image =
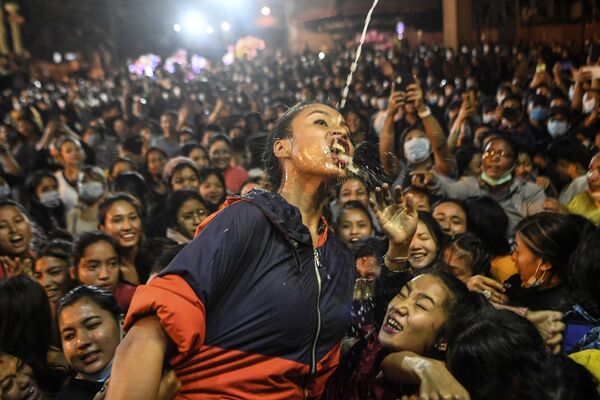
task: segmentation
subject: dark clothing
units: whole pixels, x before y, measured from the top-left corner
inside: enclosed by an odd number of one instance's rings
[[[94,396],[101,390],[103,383],[99,382],[94,382],[88,381],[72,378],[60,391],[55,398],[55,400],[93,400]]]
[[[526,307],[533,311],[550,310],[565,312],[569,311],[575,303],[570,289],[567,283],[562,283],[549,289],[529,288],[522,288],[520,276],[517,274],[509,278],[505,283],[511,284],[506,293],[509,298],[509,305],[519,307]]]

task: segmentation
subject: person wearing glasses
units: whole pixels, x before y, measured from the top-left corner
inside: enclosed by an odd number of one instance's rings
[[[420,180],[413,179],[413,184],[420,181],[422,187],[427,189],[436,194],[440,194],[455,199],[463,200],[470,197],[489,196],[498,202],[508,217],[509,223],[507,235],[510,236],[516,226],[523,218],[543,211],[545,198],[544,189],[534,183],[522,179],[516,176],[513,172],[517,162],[517,153],[514,143],[507,137],[503,135],[492,135],[483,143],[482,168],[481,175],[477,177],[467,176],[456,181],[432,172],[424,173]]]
[[[209,213],[201,197],[198,192],[190,190],[181,190],[173,192],[168,201],[167,220],[170,225],[167,230],[166,237],[172,240],[178,244],[187,244],[193,239],[198,226],[209,214]]]

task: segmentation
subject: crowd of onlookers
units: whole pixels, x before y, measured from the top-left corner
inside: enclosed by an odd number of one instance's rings
[[[600,360],[600,82],[593,77],[593,68],[598,62],[594,43],[580,50],[564,44],[511,46],[487,43],[453,50],[435,46],[400,47],[387,52],[365,47],[343,112],[355,150],[354,162],[361,172],[340,182],[324,210],[330,227],[355,252],[357,272],[352,324],[349,328],[340,366],[330,381],[324,397],[334,399],[378,399],[400,393],[449,390],[458,398],[489,399],[598,399]],[[26,66],[4,70],[0,130],[0,399],[92,399],[107,380],[116,348],[124,334],[121,325],[136,288],[158,274],[194,236],[198,225],[223,205],[227,196],[261,190],[262,156],[270,129],[290,105],[303,100],[338,105],[354,53],[352,48],[339,47],[321,57],[309,51],[294,56],[267,50],[251,60],[241,59],[228,66],[213,64],[192,75],[184,66],[169,74],[159,66],[150,79],[107,67],[104,80],[92,80],[81,71],[56,82],[29,76]],[[420,220],[405,263],[398,272],[380,266],[387,244],[369,205],[370,194],[384,183],[401,185],[417,205]],[[428,298],[415,301],[405,323],[401,303],[421,292]],[[412,332],[402,341],[392,334],[409,324]]]

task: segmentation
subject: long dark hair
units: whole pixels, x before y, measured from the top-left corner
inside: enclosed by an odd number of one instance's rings
[[[494,256],[500,256],[510,254],[510,246],[506,238],[509,222],[507,215],[499,204],[491,197],[483,196],[468,198],[465,202],[465,209],[467,217],[467,223],[468,231],[480,239],[481,239],[488,252]]]

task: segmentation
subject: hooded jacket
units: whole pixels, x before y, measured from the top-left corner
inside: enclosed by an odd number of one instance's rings
[[[349,324],[355,273],[354,259],[346,245],[328,231],[325,224],[321,234],[318,248],[314,250],[309,230],[303,225],[299,209],[288,204],[279,194],[253,190],[248,196],[230,198],[222,210],[202,223],[194,240],[186,246],[161,274],[147,285],[138,287],[125,322],[127,329],[139,318],[154,313],[178,350],[169,361],[183,385],[177,399],[240,399],[244,398],[287,399],[319,398],[327,379],[339,363],[340,342]]]

